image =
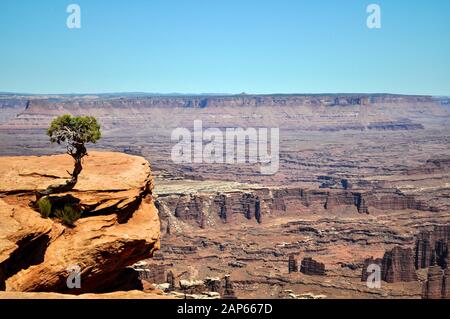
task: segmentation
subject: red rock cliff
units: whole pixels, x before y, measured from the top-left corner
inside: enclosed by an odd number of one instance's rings
[[[91,152],[84,160],[84,168],[79,178],[79,182],[70,194],[79,199],[84,206],[88,208],[72,228],[65,227],[58,220],[44,219],[35,211],[28,206],[35,190],[44,189],[48,186],[68,177],[66,171],[71,169],[73,162],[69,156],[63,155],[36,157],[0,157],[0,290],[34,292],[61,292],[68,293],[107,292],[120,287],[120,275],[122,270],[140,260],[151,257],[154,251],[159,249],[159,220],[152,196],[153,185],[149,163],[143,158],[119,153],[103,152]],[[68,289],[66,281],[69,275],[68,268],[75,265],[79,266],[81,271],[81,289]]]

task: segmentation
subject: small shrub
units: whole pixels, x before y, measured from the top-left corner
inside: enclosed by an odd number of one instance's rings
[[[50,199],[49,200],[48,196],[45,196],[41,198],[40,198],[37,203],[41,217],[44,218],[49,218],[52,212],[52,205]]]
[[[83,213],[82,207],[79,199],[75,198],[71,195],[66,195],[61,197],[51,196],[45,196],[41,198],[34,204],[34,208],[39,212],[42,218],[57,218],[63,224],[67,226],[74,226],[75,221],[81,217]]]
[[[63,224],[70,226],[73,226],[75,221],[79,219],[80,218],[82,214],[81,210],[69,204],[66,204],[63,209],[59,209],[55,211],[55,216],[61,220]]]

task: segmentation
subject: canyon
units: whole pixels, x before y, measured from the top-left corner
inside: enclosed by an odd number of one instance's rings
[[[92,187],[83,190],[83,177],[80,182],[82,200],[93,205],[102,198],[100,206],[92,210],[95,216],[86,218],[113,218],[112,210],[131,205],[141,198],[140,206],[147,200],[157,221],[129,228],[139,234],[148,226],[154,235],[143,247],[147,253],[124,257],[118,277],[123,287],[110,287],[101,279],[103,289],[93,286],[81,293],[107,293],[128,288],[160,293],[161,298],[169,296],[253,298],[448,298],[447,269],[450,216],[450,134],[448,99],[423,96],[374,94],[172,96],[134,95],[48,96],[0,95],[0,156],[0,161],[16,156],[54,155],[62,151],[47,141],[45,130],[53,117],[63,114],[96,116],[102,124],[103,136],[92,154],[112,154],[104,168],[90,171],[96,178],[85,177]],[[194,120],[202,120],[204,128],[251,127],[280,127],[280,164],[277,174],[261,176],[259,164],[193,163],[174,163],[171,159],[171,132],[178,127],[192,128]],[[62,161],[54,170],[44,162],[45,157],[33,157],[42,167],[26,168],[27,161],[17,158],[0,170],[2,213],[7,214],[13,209],[36,214],[24,204],[36,187],[42,187],[54,177],[36,176],[35,171],[50,176],[65,176],[61,166],[70,167],[70,163]],[[0,272],[3,290],[48,291],[45,284],[31,280],[36,272],[48,273],[56,287],[59,283],[41,258],[37,261],[27,261],[18,269]],[[112,187],[115,183],[126,183],[134,173],[125,171],[140,163],[142,157],[151,163],[151,184],[140,177],[134,186]],[[53,240],[51,229],[60,227],[38,217],[31,241],[38,247]],[[381,288],[367,287],[365,269],[373,263],[381,266]],[[114,161],[123,162],[123,174],[115,167]],[[136,164],[125,164],[127,156],[135,160]],[[19,176],[10,174],[23,164]],[[305,272],[299,271],[304,260]],[[109,153],[105,150],[130,154]]]

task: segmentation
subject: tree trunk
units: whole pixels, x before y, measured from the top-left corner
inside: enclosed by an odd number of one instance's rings
[[[76,184],[78,179],[78,177],[82,170],[81,157],[77,156],[79,157],[74,158],[75,162],[74,170],[73,171],[71,175],[71,179],[66,181],[64,184],[58,184],[50,185],[47,189],[43,191],[37,192],[37,196],[36,200],[39,200],[41,197],[46,196],[53,194],[55,194],[67,192],[72,190]]]

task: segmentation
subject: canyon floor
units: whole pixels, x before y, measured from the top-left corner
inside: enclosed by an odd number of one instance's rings
[[[100,98],[94,103],[90,99],[51,101],[41,98],[17,97],[5,99],[0,126],[0,155],[46,155],[60,152],[57,146],[51,146],[45,134],[45,127],[53,116],[66,113],[96,115],[103,124],[105,134],[95,149],[117,151],[143,156],[151,163],[154,180],[155,205],[158,210],[161,224],[161,247],[152,258],[143,260],[140,266],[150,274],[144,280],[158,284],[164,284],[170,271],[177,281],[184,280],[192,282],[230,276],[235,296],[241,298],[421,298],[427,281],[427,267],[417,267],[421,249],[417,245],[419,233],[432,230],[437,225],[450,225],[450,117],[446,104],[424,97],[387,96],[363,97],[313,97],[305,102],[306,97],[261,97],[262,105],[240,105],[253,97],[239,97],[235,98],[211,98],[198,102],[196,98],[150,98],[128,101]],[[208,164],[174,164],[170,156],[172,147],[171,132],[176,127],[192,128],[193,119],[202,119],[205,127],[280,127],[280,170],[274,175],[266,176],[260,175],[258,165]],[[417,281],[383,282],[380,288],[369,288],[361,278],[365,260],[372,257],[382,259],[386,252],[398,246],[411,249],[415,260],[399,261],[401,265],[412,261],[416,266]],[[307,275],[299,271],[289,272],[288,262],[291,255],[299,264],[307,256],[325,265],[325,275]],[[333,105],[328,105],[327,99],[336,100]],[[188,108],[179,103],[190,103]]]

